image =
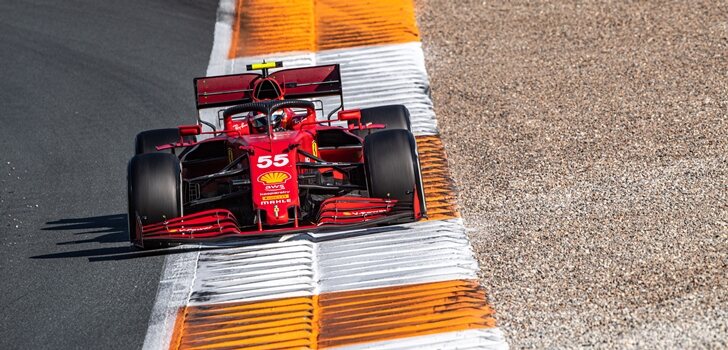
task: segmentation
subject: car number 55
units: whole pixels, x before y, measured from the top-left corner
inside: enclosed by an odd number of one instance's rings
[[[257,163],[257,167],[263,169],[271,167],[269,166],[282,167],[286,165],[289,164],[288,154],[277,154],[279,155],[272,156],[268,155],[259,157]]]

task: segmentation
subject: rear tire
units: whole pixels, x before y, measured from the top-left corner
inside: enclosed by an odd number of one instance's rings
[[[370,123],[375,124],[383,124],[386,126],[384,129],[354,130],[353,133],[361,137],[363,137],[386,130],[411,130],[410,115],[408,109],[403,105],[388,105],[382,106],[361,109],[361,123],[366,124]]]
[[[159,152],[172,153],[171,149],[159,151],[155,147],[179,142],[180,138],[179,129],[175,128],[167,128],[165,129],[156,129],[140,132],[135,139],[135,154],[141,154]],[[185,138],[185,141],[193,141],[196,139],[193,135]]]
[[[404,130],[384,130],[365,137],[364,143],[364,154],[368,188],[370,197],[395,199],[401,202],[414,204],[415,188],[420,202],[420,210],[424,215],[424,203],[420,172],[415,140],[411,132]]]
[[[181,216],[182,212],[181,189],[181,170],[179,160],[175,155],[164,153],[148,153],[134,156],[128,165],[128,209],[130,241],[136,245],[145,248],[151,248],[150,244],[144,244],[136,229],[137,215],[142,225],[157,223]],[[162,245],[153,245],[157,247]]]

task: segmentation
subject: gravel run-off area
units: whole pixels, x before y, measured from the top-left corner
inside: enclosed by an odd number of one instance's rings
[[[498,321],[513,348],[728,348],[728,1],[600,1],[570,2],[417,0],[418,15],[438,121],[459,193],[459,204],[481,266],[482,278],[497,313]]]

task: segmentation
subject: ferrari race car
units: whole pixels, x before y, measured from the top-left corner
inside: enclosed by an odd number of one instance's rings
[[[285,69],[269,74],[269,69],[283,67],[280,61],[247,66],[261,72],[199,78],[194,80],[198,115],[197,124],[141,132],[135,138],[135,154],[128,164],[128,207],[130,242],[141,248],[158,247],[167,243],[227,239],[252,235],[276,235],[408,222],[423,218],[426,208],[415,139],[410,131],[409,111],[400,104],[361,109],[344,110],[339,65]],[[214,123],[200,117],[202,110],[215,112],[218,120]],[[339,106],[324,106],[323,99],[333,99]]]

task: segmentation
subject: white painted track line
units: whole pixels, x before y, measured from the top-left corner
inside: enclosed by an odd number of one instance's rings
[[[178,311],[182,307],[186,305],[192,289],[199,253],[199,251],[176,253],[190,246],[170,249],[170,253],[165,257],[165,263],[156,297],[156,301],[150,316],[149,326],[143,345],[144,350],[161,349],[168,349]]]
[[[391,350],[417,350],[421,349],[460,350],[482,349],[503,350],[508,349],[508,345],[503,341],[503,334],[498,328],[492,329],[480,329],[443,333],[384,341],[337,347],[334,349],[341,350],[361,350],[368,349]]]

